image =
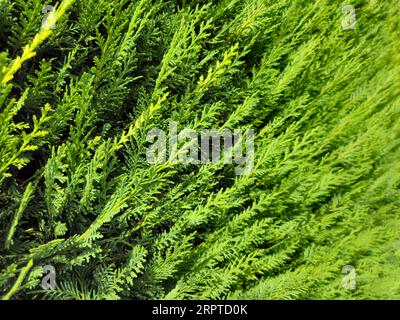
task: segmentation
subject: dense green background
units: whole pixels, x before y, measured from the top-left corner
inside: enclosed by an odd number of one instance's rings
[[[0,297],[7,299],[166,299],[400,299],[400,2],[396,0],[345,1],[313,0],[134,1],[120,0],[67,0],[57,3],[56,30],[41,29],[45,0],[0,0]],[[169,121],[177,121],[180,128],[255,129],[255,166],[249,176],[235,176],[233,164],[186,165],[170,163],[151,165],[146,160],[146,133],[153,128],[167,129]],[[41,285],[43,265],[52,265],[56,268],[57,290],[42,290]],[[356,27],[345,31],[342,27],[344,5],[356,7]],[[356,286],[354,290],[343,288],[343,266],[354,265]]]

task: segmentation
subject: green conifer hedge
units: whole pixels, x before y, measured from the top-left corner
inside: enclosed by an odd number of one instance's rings
[[[400,2],[396,0],[187,0],[68,0],[48,2],[41,0],[0,0],[0,298],[5,299],[400,299]],[[247,174],[236,174],[237,164],[220,162],[204,164],[170,161],[150,164],[146,156],[149,147],[148,132],[155,128],[168,132],[171,121],[181,129],[254,130],[254,163]],[[56,287],[43,287],[44,265],[53,267]]]

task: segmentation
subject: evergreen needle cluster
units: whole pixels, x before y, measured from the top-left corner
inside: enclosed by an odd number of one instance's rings
[[[48,2],[41,0],[0,0],[0,299],[14,299],[400,299],[400,1],[359,0],[345,1],[319,0],[68,0]],[[183,128],[199,131],[207,129],[254,130],[254,165],[247,175],[235,175],[235,165],[221,162],[197,165],[176,162],[148,163],[146,134],[155,127],[167,131],[171,121]],[[43,266],[54,266],[57,287],[43,288]],[[355,6],[355,28],[344,28],[342,7]],[[351,266],[355,270],[353,287],[346,286],[343,266]],[[43,13],[44,5],[54,5],[55,12]]]

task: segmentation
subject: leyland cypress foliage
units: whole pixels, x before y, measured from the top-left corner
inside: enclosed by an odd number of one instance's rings
[[[4,299],[400,299],[400,233],[400,1],[367,0],[342,1],[320,0],[200,0],[196,1],[126,0],[66,0],[50,3],[40,0],[0,0],[0,296]],[[166,140],[165,161],[149,163],[147,153],[151,144],[147,134],[156,128],[168,133],[174,122],[179,130],[254,130],[254,163],[245,174],[237,174],[237,164],[220,162],[184,163],[180,159],[192,142]],[[54,266],[56,287],[43,288],[43,266]],[[354,6],[355,16],[341,10],[347,5]],[[46,4],[54,6],[54,12],[43,10]]]

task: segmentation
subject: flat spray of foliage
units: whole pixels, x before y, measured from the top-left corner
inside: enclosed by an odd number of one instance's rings
[[[42,27],[43,6],[51,4],[41,0],[0,0],[0,298],[7,299],[400,299],[400,4],[399,0],[356,0],[352,1],[314,0],[215,0],[181,1],[149,0],[67,0],[55,2],[55,30],[48,21]],[[180,128],[206,129],[210,128],[255,129],[255,164],[249,175],[235,176],[235,166],[218,163],[203,165],[185,165],[177,163],[149,164],[146,160],[146,133],[153,128],[167,129],[170,121],[178,122]],[[42,290],[42,266],[55,266],[57,289]],[[350,4],[357,10],[355,29],[342,29],[343,7]],[[356,271],[356,289],[348,290],[342,286],[343,266],[352,265]]]

